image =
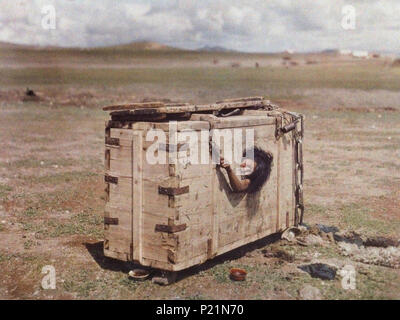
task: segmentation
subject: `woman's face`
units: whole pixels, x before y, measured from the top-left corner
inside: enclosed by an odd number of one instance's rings
[[[256,166],[256,162],[254,160],[247,158],[245,158],[241,164],[240,167],[241,175],[250,175],[254,170]]]

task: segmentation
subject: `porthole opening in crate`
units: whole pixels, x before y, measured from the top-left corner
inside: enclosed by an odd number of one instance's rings
[[[223,157],[220,158],[220,167],[226,170],[231,188],[233,192],[237,192],[254,193],[260,191],[263,186],[267,181],[270,175],[273,162],[273,154],[269,151],[265,151],[260,148],[254,146],[247,149],[243,152],[242,160],[236,174],[229,163],[226,163]]]

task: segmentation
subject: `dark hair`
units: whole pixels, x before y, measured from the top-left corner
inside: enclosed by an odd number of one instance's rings
[[[270,176],[273,161],[273,157],[272,153],[264,151],[257,147],[253,147],[255,148],[248,149],[243,153],[243,157],[249,158],[249,154],[254,153],[254,160],[256,164],[255,169],[251,174],[246,177],[250,180],[249,188],[245,191],[249,193],[254,193],[260,190]]]

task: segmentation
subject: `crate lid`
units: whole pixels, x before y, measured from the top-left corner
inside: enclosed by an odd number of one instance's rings
[[[102,109],[105,111],[109,111],[112,116],[139,115],[173,114],[190,113],[196,113],[220,111],[226,109],[260,108],[261,109],[273,109],[278,108],[270,103],[271,102],[264,97],[247,97],[243,98],[229,99],[219,101],[211,104],[201,104],[201,105],[185,103],[165,103],[156,101],[152,102],[136,103],[107,106]]]

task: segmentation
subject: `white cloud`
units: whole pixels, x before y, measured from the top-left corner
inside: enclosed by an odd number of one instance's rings
[[[0,41],[45,45],[80,46],[101,46],[140,40],[150,40],[187,48],[195,48],[207,45],[212,46],[217,45],[245,51],[280,51],[289,48],[301,51],[315,50],[329,48],[342,48],[374,50],[400,51],[400,4],[398,0],[301,0],[256,0],[252,1],[238,0],[203,1],[187,0],[132,1],[94,0],[0,0]],[[55,5],[57,16],[57,30],[44,30],[41,26],[41,7],[49,4]],[[357,18],[356,30],[345,30],[341,27],[342,7],[351,4],[356,8]]]

